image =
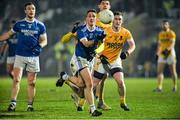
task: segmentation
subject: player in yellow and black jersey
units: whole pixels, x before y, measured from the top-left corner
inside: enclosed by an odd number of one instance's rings
[[[131,34],[130,31],[123,27],[122,28],[123,17],[121,12],[115,12],[114,15],[114,19],[112,25],[112,27],[109,27],[105,29],[106,35],[104,42],[104,50],[100,53],[100,57],[96,57],[94,71],[93,70],[94,80],[94,86],[98,85],[101,81],[106,73],[109,72],[116,82],[118,86],[118,91],[120,98],[120,107],[126,111],[128,111],[130,110],[126,103],[126,89],[124,81],[124,77],[122,65],[122,60],[127,58],[135,49],[135,43]],[[125,42],[127,42],[129,46],[128,50],[126,51],[122,51],[123,47],[123,46]]]
[[[162,86],[164,77],[163,73],[165,65],[168,63],[171,74],[173,82],[173,87],[172,91],[175,92],[177,91],[177,80],[176,63],[176,56],[174,46],[175,48],[176,35],[174,31],[170,29],[170,23],[166,20],[165,19],[162,23],[162,30],[159,34],[158,45],[157,53],[158,59],[157,71],[158,77],[158,85],[156,89],[153,90],[157,92],[162,92],[163,87]]]

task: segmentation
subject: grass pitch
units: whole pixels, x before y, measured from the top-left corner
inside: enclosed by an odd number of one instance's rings
[[[119,96],[117,90],[117,86],[115,81],[111,79],[107,79],[105,87],[105,100],[108,105],[112,107],[112,110],[108,111],[102,111],[103,115],[99,117],[93,117],[88,113],[89,109],[86,104],[85,108],[83,112],[77,112],[74,104],[70,96],[71,94],[71,90],[66,84],[61,88],[56,88],[55,83],[57,78],[38,78],[36,86],[36,95],[34,105],[35,112],[26,112],[27,106],[27,83],[26,79],[22,79],[20,92],[17,101],[17,106],[15,112],[7,112],[7,108],[10,100],[10,96],[12,81],[10,78],[4,78],[0,77],[0,119],[10,119],[180,119],[180,91],[173,93],[172,90],[172,81],[169,79],[165,79],[163,84],[164,88],[163,93],[155,93],[151,91],[156,87],[156,83],[157,85],[156,79],[132,78],[126,78],[125,82],[127,90],[127,103],[131,110],[132,111],[126,112],[121,109],[119,105]],[[180,84],[178,82],[178,88],[180,88]]]

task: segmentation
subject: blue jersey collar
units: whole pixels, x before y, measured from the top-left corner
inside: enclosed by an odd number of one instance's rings
[[[90,31],[91,32],[95,30],[96,29],[96,25],[95,27],[94,25],[92,31],[86,23],[86,26],[89,32]]]
[[[35,21],[35,17],[32,21],[30,21],[26,18],[25,17],[25,21],[31,23],[33,23]]]

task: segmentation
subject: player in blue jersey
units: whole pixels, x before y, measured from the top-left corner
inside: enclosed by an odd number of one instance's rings
[[[13,79],[13,69],[15,58],[15,53],[17,42],[17,35],[15,34],[11,36],[7,41],[8,46],[8,50],[7,65],[7,72],[12,79]],[[12,20],[10,26],[12,28],[16,21],[14,20]]]
[[[14,74],[13,79],[13,85],[11,95],[11,100],[10,104],[8,108],[8,111],[15,111],[16,106],[16,102],[17,96],[19,92],[20,86],[20,81],[22,77],[23,71],[24,67],[25,68],[27,72],[28,88],[28,106],[27,111],[33,111],[33,103],[35,95],[35,85],[37,74],[40,70],[39,63],[39,56],[41,51],[43,47],[47,45],[47,39],[46,28],[44,24],[36,19],[35,18],[35,13],[36,9],[34,4],[30,2],[29,2],[24,5],[24,10],[26,15],[25,19],[16,22],[12,29],[1,36],[0,37],[0,41],[6,40],[12,36],[13,34],[17,34],[17,38],[18,40],[16,49],[16,53],[14,66],[13,70]]]
[[[94,102],[93,87],[93,80],[92,75],[90,70],[91,64],[91,62],[95,55],[95,50],[97,47],[99,42],[102,42],[103,37],[104,39],[105,34],[103,30],[95,25],[96,23],[96,11],[93,9],[89,10],[88,10],[86,18],[86,24],[79,27],[77,31],[77,40],[75,50],[75,52],[70,62],[70,66],[72,71],[73,76],[66,75],[68,74],[64,72],[61,72],[60,74],[60,78],[57,83],[58,83],[59,86],[62,86],[65,80],[66,81],[71,81],[71,82],[79,87],[84,87],[84,94],[88,104],[89,104],[90,108],[90,112],[92,115],[93,116],[98,116],[102,114],[102,113],[97,110],[96,109]]]

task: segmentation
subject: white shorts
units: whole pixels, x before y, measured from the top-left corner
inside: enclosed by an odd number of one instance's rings
[[[108,72],[106,68],[103,66],[106,66],[102,64],[99,58],[96,58],[94,68],[95,71],[102,74],[106,74]],[[107,66],[110,71],[115,68],[121,69],[122,71],[122,62],[119,56],[118,59],[117,59],[113,62],[107,65]]]
[[[164,63],[169,65],[175,63],[176,63],[176,57],[175,50],[173,49],[168,57],[165,59],[163,55],[160,54],[158,58],[158,63]]]
[[[15,60],[15,56],[11,57],[7,57],[7,64],[14,64]]]
[[[70,64],[70,68],[73,75],[76,75],[79,71],[80,70],[86,67],[87,67],[91,70],[92,70],[94,62],[94,58],[91,62],[87,61],[87,59],[80,57],[78,57],[74,54],[71,59]]]
[[[39,56],[35,57],[26,57],[17,55],[15,56],[15,60],[14,67],[17,68],[22,68],[22,69],[26,68],[26,71],[31,72],[40,72],[39,60]]]

